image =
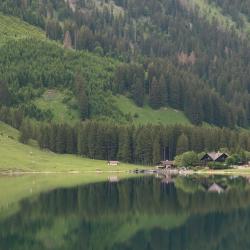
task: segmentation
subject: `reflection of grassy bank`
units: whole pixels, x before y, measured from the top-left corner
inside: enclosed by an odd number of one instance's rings
[[[234,228],[237,216],[231,220],[234,214],[239,215],[238,210],[249,209],[250,186],[245,178],[227,178],[218,176],[205,179],[193,176],[185,178],[177,177],[174,184],[166,184],[155,178],[146,178],[128,179],[117,184],[111,184],[106,182],[87,185],[79,185],[90,182],[90,176],[83,177],[82,181],[77,178],[73,180],[66,180],[62,174],[62,184],[58,178],[59,186],[67,186],[71,188],[63,188],[40,194],[29,199],[22,201],[16,214],[0,220],[0,239],[5,245],[5,249],[49,249],[72,250],[85,248],[98,250],[107,249],[120,249],[124,250],[129,249],[216,249],[215,247],[206,248],[202,247],[198,248],[181,246],[179,242],[189,243],[191,238],[197,235],[197,241],[202,244],[207,241],[199,240],[218,237],[219,242],[226,234],[224,230]],[[204,183],[212,183],[214,182],[223,183],[230,188],[222,195],[207,192],[202,187]],[[40,186],[51,186],[51,175],[46,179],[35,180]],[[158,248],[154,247],[146,248],[147,243],[154,241],[164,245]],[[102,175],[97,177],[96,181],[106,180]],[[179,234],[174,244],[172,235]],[[9,237],[16,237],[17,241],[9,241]],[[127,244],[134,239],[133,246]],[[24,178],[28,183],[34,181]],[[228,224],[223,222],[227,216]],[[219,222],[215,225],[214,217]],[[123,248],[116,247],[124,244]],[[223,221],[218,219],[223,217]],[[230,227],[228,223],[233,223]],[[224,226],[223,230],[220,225]]]
[[[108,173],[104,173],[100,174],[90,173],[92,174],[81,174],[77,175],[61,174],[37,175],[22,175],[17,177],[9,176],[0,176],[0,218],[8,216],[8,214],[12,214],[18,210],[18,205],[21,200],[25,198],[31,197],[37,195],[42,192],[50,191],[56,188],[70,187],[74,186],[100,182],[108,180],[108,177],[112,174]],[[132,176],[124,173],[119,173],[115,175],[120,179]]]

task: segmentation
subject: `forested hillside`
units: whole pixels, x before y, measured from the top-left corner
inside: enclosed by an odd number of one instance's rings
[[[36,0],[24,1],[2,0],[0,8],[4,13],[18,16],[30,23],[44,29],[49,38],[63,42],[65,47],[92,51],[101,55],[108,55],[121,60],[125,63],[115,70],[113,83],[107,88],[114,93],[126,94],[132,98],[137,105],[141,106],[146,103],[157,109],[163,106],[168,106],[182,110],[194,124],[200,124],[204,121],[215,125],[232,127],[237,126],[248,127],[250,123],[250,82],[248,78],[248,73],[250,69],[249,30],[249,15],[250,4],[246,1],[233,1],[232,5],[226,0],[219,1],[191,0],[147,0],[143,1],[131,0],[100,1],[94,0],[63,1],[59,0],[50,1]]]
[[[0,4],[0,30],[3,35],[0,40],[0,119],[16,128],[22,130],[20,140],[26,144],[30,138],[37,140],[42,148],[47,148],[58,153],[72,153],[100,159],[118,158],[123,161],[150,164],[167,157],[161,153],[168,151],[168,157],[173,158],[176,154],[191,150],[199,152],[225,147],[232,151],[249,150],[250,140],[249,133],[237,130],[239,127],[248,128],[250,124],[250,82],[248,74],[250,70],[250,54],[248,9],[249,5],[246,0],[240,4],[235,0],[234,13],[229,7],[225,7],[227,1],[177,0],[117,0],[113,1],[83,0],[71,1],[53,0],[3,0]],[[190,124],[198,126],[207,123],[221,128],[182,127],[175,124]],[[79,123],[89,119],[99,120],[95,123]],[[225,127],[236,130],[225,130],[221,127]]]

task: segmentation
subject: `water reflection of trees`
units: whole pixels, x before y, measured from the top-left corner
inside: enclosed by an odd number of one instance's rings
[[[222,244],[229,242],[235,245],[250,232],[248,224],[250,213],[250,189],[246,180],[241,178],[232,179],[218,178],[178,178],[172,183],[167,184],[158,179],[150,178],[129,179],[118,183],[101,183],[65,189],[59,189],[48,193],[40,194],[37,198],[24,200],[20,205],[20,209],[18,213],[0,222],[0,250],[3,243],[4,249],[117,249],[167,249],[218,249],[225,249]],[[215,182],[228,188],[224,194],[207,193],[207,186]],[[238,234],[233,238],[229,236],[233,234]]]

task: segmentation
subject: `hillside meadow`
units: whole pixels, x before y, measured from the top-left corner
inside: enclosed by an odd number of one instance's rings
[[[40,150],[36,145],[34,141],[29,145],[25,145],[18,142],[19,132],[12,128],[1,122],[0,123],[0,141],[1,145],[0,150],[0,172],[28,172],[32,173],[36,172],[53,173],[58,173],[62,172],[66,173],[93,172],[98,172],[102,171],[109,172],[122,172],[136,169],[137,168],[143,168],[140,166],[127,164],[123,164],[123,163],[118,166],[108,166],[106,161],[87,159],[83,158],[79,156],[67,155],[61,155],[53,153],[49,151]]]

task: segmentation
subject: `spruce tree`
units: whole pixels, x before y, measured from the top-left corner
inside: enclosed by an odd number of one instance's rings
[[[119,146],[118,155],[118,159],[124,162],[131,162],[132,158],[131,153],[131,147],[130,136],[127,128],[125,127],[123,128],[121,128],[119,132]]]
[[[138,106],[143,106],[144,100],[144,89],[143,82],[140,78],[136,78],[135,81],[132,86],[132,97],[135,102]]]
[[[179,155],[188,151],[189,149],[189,144],[187,136],[183,133],[179,136],[179,137],[177,141],[176,150],[176,154]]]
[[[0,105],[10,105],[11,101],[11,98],[9,90],[6,83],[5,82],[0,80]]]
[[[151,107],[156,109],[161,107],[162,101],[162,97],[161,88],[158,80],[154,77],[151,83],[150,90],[149,98],[150,104]]]
[[[22,143],[27,144],[29,140],[31,137],[31,127],[30,122],[26,119],[22,121],[20,128],[20,134],[19,141]]]
[[[89,100],[86,89],[86,82],[84,78],[78,73],[76,76],[75,81],[75,87],[77,99],[79,107],[81,117],[83,120],[88,118],[89,116]]]
[[[160,152],[161,148],[160,145],[159,140],[160,139],[156,138],[153,143],[153,164],[155,164],[159,162],[160,162],[161,158],[161,150]]]

